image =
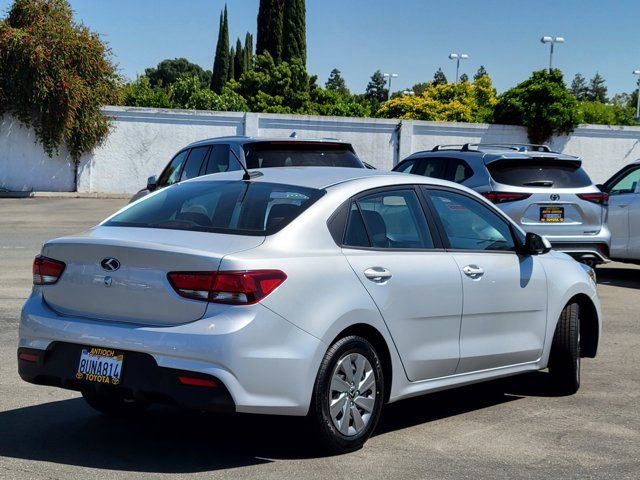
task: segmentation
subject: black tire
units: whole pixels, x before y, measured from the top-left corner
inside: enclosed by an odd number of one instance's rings
[[[322,448],[333,453],[346,453],[360,449],[373,432],[378,421],[384,399],[384,382],[383,371],[379,356],[371,343],[363,337],[353,335],[339,339],[327,351],[321,364],[314,387],[309,416],[319,434],[320,443]],[[365,357],[368,361],[375,378],[375,386],[367,390],[371,396],[375,398],[373,408],[364,429],[358,433],[349,435],[342,434],[335,425],[330,413],[331,382],[339,362],[347,356],[353,354],[359,354]],[[353,422],[355,429],[355,419],[351,418],[348,422]]]
[[[99,412],[112,417],[129,418],[137,416],[144,413],[151,403],[145,401],[128,398],[114,391],[98,389],[82,390],[82,395],[87,404]]]
[[[580,328],[579,305],[576,303],[571,303],[566,306],[561,314],[554,334],[549,361],[549,370],[554,389],[557,393],[569,395],[577,392],[580,386],[581,355],[580,350]]]

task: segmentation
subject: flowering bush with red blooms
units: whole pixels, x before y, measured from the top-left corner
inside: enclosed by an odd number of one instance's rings
[[[33,127],[48,156],[58,153],[61,143],[66,146],[73,159],[77,161],[82,154],[91,150],[107,137],[110,125],[109,119],[101,113],[101,105],[117,103],[121,80],[110,58],[111,54],[98,35],[88,30],[85,26],[74,23],[71,8],[66,0],[15,0],[6,18],[0,22],[0,115],[8,112],[24,124]]]

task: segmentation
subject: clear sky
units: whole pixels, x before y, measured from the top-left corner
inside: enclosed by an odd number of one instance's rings
[[[375,69],[399,74],[392,90],[409,87],[415,83],[432,79],[434,71],[441,66],[450,80],[455,76],[455,63],[447,58],[450,52],[468,53],[471,58],[462,64],[461,71],[472,76],[481,63],[485,66],[499,91],[503,91],[528,77],[532,70],[547,67],[549,47],[538,42],[542,35],[564,36],[567,42],[556,47],[553,65],[562,69],[568,84],[577,71],[590,79],[597,70],[606,80],[610,95],[633,90],[635,80],[631,70],[640,68],[640,0],[331,0],[307,0],[308,71],[319,76],[319,83],[323,84],[333,67],[341,70],[352,92],[362,92]],[[185,57],[207,69],[212,66],[220,12],[225,0],[70,0],[77,19],[101,34],[113,49],[115,59],[125,77],[132,78],[165,58]],[[248,30],[255,34],[258,0],[228,0],[231,44]],[[0,0],[0,12],[6,12],[12,0]]]

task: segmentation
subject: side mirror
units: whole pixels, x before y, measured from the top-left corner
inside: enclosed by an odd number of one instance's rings
[[[542,254],[548,253],[552,248],[551,243],[544,237],[532,232],[528,232],[526,235],[524,249],[524,253],[531,255]]]
[[[154,174],[153,176],[148,177],[147,182],[147,187],[146,187],[149,192],[154,192],[157,188],[157,178]]]

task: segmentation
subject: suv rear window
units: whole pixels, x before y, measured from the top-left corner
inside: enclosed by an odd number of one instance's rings
[[[293,220],[326,192],[322,190],[273,183],[232,181],[228,182],[212,182],[201,181],[178,184],[171,188],[164,189],[119,213],[102,225],[107,226],[151,228],[213,232],[246,235],[266,235],[277,232]]]
[[[488,169],[493,179],[498,183],[515,186],[526,187],[557,188],[573,188],[589,186],[592,182],[588,175],[581,167],[579,163],[552,159],[536,159],[528,160],[515,159],[511,160],[501,160],[488,165]]]
[[[347,145],[342,144],[320,143],[286,142],[262,142],[247,144],[244,147],[247,169],[278,167],[303,166],[318,166],[364,168],[363,164]]]

